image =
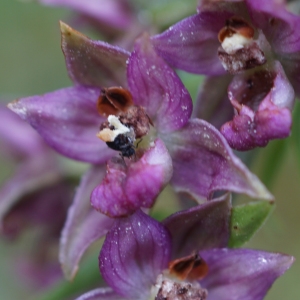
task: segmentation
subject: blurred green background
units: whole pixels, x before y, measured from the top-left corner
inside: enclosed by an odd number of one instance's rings
[[[65,69],[64,59],[60,47],[60,37],[58,21],[63,19],[67,24],[73,14],[65,9],[42,7],[35,3],[18,2],[13,0],[0,0],[0,37],[1,41],[0,52],[0,97],[2,101],[8,101],[20,96],[26,96],[43,93],[71,85]],[[280,161],[278,169],[266,175],[262,169],[267,161],[271,156],[271,147],[274,154],[282,144],[273,141],[267,149],[255,151],[258,157],[250,168],[255,173],[261,178],[267,178],[265,182],[270,190],[276,197],[276,209],[265,225],[246,246],[265,250],[282,252],[293,255],[297,258],[300,254],[300,242],[299,238],[300,224],[300,205],[299,201],[300,189],[300,154],[293,137],[286,140],[286,149],[282,158],[281,154],[270,163],[275,164]],[[25,299],[31,299],[25,295],[30,291],[26,283],[20,281],[14,270],[14,254],[18,252],[18,245],[7,244],[0,240],[0,300]],[[300,299],[300,294],[299,280],[300,276],[300,262],[296,260],[292,268],[281,278],[276,282],[266,298],[267,300]],[[300,131],[300,124],[294,123],[294,136]],[[20,243],[26,242],[26,236]],[[5,167],[1,165],[1,171]]]

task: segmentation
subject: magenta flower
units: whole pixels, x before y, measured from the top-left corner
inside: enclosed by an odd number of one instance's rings
[[[244,1],[200,1],[198,8],[198,14],[187,18],[176,24],[163,33],[153,37],[152,42],[157,51],[168,63],[177,68],[194,73],[209,75],[206,84],[206,88],[213,86],[221,86],[221,88],[213,91],[215,106],[224,107],[224,104],[216,104],[222,101],[230,101],[234,109],[234,118],[222,126],[221,130],[231,147],[240,150],[246,150],[259,146],[265,146],[271,139],[288,137],[292,123],[291,112],[294,101],[294,88],[298,95],[300,91],[297,83],[300,75],[298,64],[300,50],[299,35],[296,29],[300,23],[300,18],[286,10],[283,3],[277,1],[261,0],[246,0]],[[201,93],[198,114],[203,115],[202,101],[207,104],[206,96],[211,99],[210,90],[206,90]],[[235,75],[228,87],[228,97],[225,96],[226,91],[223,87],[230,79],[226,72]]]
[[[209,124],[197,119],[189,120],[192,109],[192,101],[187,91],[175,73],[155,52],[146,34],[136,41],[132,55],[121,49],[98,41],[92,41],[62,23],[62,45],[69,73],[76,86],[40,96],[36,96],[18,100],[10,104],[10,108],[33,126],[44,138],[48,144],[64,155],[76,159],[101,165],[116,153],[96,137],[99,126],[106,120],[98,114],[96,104],[101,92],[99,88],[120,85],[130,91],[135,106],[142,107],[152,121],[154,129],[147,134],[145,144],[137,152],[137,159],[126,159],[126,164],[120,159],[113,158],[108,164],[107,173],[101,184],[96,187],[91,197],[92,206],[97,210],[113,217],[130,214],[140,207],[151,207],[157,195],[170,180],[175,189],[191,193],[198,199],[208,198],[215,190],[229,190],[246,193],[251,196],[266,198],[271,197],[255,176],[251,174],[241,162],[234,155],[219,132]]]
[[[207,122],[197,119],[189,120],[192,109],[191,97],[173,70],[156,54],[146,34],[138,39],[131,54],[121,49],[99,41],[93,41],[62,23],[62,46],[65,56],[69,74],[74,83],[74,87],[65,88],[48,94],[19,99],[8,106],[35,128],[49,145],[65,156],[94,164],[94,166],[83,179],[69,214],[61,242],[61,262],[68,278],[72,278],[76,272],[78,263],[85,249],[96,239],[104,235],[112,224],[103,216],[99,220],[98,232],[90,231],[87,225],[94,218],[86,199],[92,191],[91,204],[97,210],[109,216],[116,217],[127,215],[142,207],[148,208],[152,206],[157,196],[167,183],[171,183],[175,190],[191,193],[197,201],[202,202],[211,198],[214,191],[227,190],[245,193],[253,197],[273,198],[260,182],[241,162],[233,153],[221,134]],[[100,125],[105,123],[106,119],[97,112],[97,103],[102,87],[121,86],[131,93],[134,105],[143,109],[152,121],[153,127],[143,138],[143,142],[136,151],[136,157],[122,159],[102,141],[96,137]],[[103,172],[103,165],[107,160],[107,173]]]
[[[228,226],[230,211],[230,201],[227,197],[172,215],[161,224],[139,211],[129,217],[117,219],[107,235],[99,257],[99,265],[101,273],[110,288],[99,288],[91,291],[81,296],[76,300],[107,299],[197,299],[231,299],[245,299],[249,300],[262,299],[275,280],[285,272],[293,263],[293,257],[281,254],[248,249],[231,249],[225,248],[228,241]],[[195,251],[198,255],[198,263],[208,269],[208,271],[195,270],[200,279],[191,279],[191,271],[184,281],[176,280],[168,274],[175,269],[180,275],[189,267],[183,264],[177,268],[167,267],[170,261],[175,259],[189,255]]]

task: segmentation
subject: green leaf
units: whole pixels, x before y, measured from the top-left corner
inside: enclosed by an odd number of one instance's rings
[[[273,201],[270,202],[266,201],[260,201],[256,202],[252,202],[247,204],[237,206],[232,208],[231,220],[230,223],[231,235],[229,241],[228,246],[232,248],[239,247],[249,240],[254,234],[261,226],[269,215],[275,206]]]

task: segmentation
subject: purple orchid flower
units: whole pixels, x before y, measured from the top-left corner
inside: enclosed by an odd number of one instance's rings
[[[223,101],[230,101],[234,109],[234,118],[222,126],[221,131],[227,140],[230,146],[238,150],[248,150],[257,146],[265,146],[271,139],[287,137],[290,133],[292,120],[291,113],[294,101],[294,88],[298,96],[300,91],[297,83],[300,75],[298,64],[300,49],[298,34],[297,30],[300,18],[286,10],[283,2],[264,0],[249,0],[229,1],[200,1],[198,8],[198,13],[179,22],[161,34],[153,37],[152,42],[158,53],[169,63],[175,67],[189,72],[208,75],[205,88],[217,86],[221,89],[213,89],[212,107],[224,108]],[[205,90],[200,93],[199,103],[195,115],[203,115],[202,103],[206,103],[212,98],[210,90]],[[230,79],[226,72],[234,76],[228,87],[228,97],[223,87]],[[223,111],[224,121],[228,121],[232,114]],[[220,115],[217,109],[215,119]],[[213,123],[219,126],[219,121]]]
[[[294,258],[283,254],[247,249],[226,249],[229,235],[230,200],[228,196],[224,198],[172,215],[161,224],[139,210],[129,217],[117,219],[107,236],[99,256],[99,265],[101,274],[111,288],[99,288],[91,291],[81,296],[76,300],[127,299],[166,299],[170,300],[193,299],[226,300],[242,299],[253,300],[263,298],[275,280],[280,276],[292,265]],[[204,273],[194,265],[193,269],[201,279],[192,280],[190,274],[184,282],[169,276],[176,259],[192,253],[196,253],[197,263],[208,268]],[[183,263],[174,269],[180,273],[189,268],[188,263]]]
[[[268,198],[272,197],[260,182],[241,162],[233,153],[220,133],[208,123],[197,119],[189,120],[192,109],[191,98],[174,71],[156,54],[147,35],[143,35],[136,43],[132,54],[103,42],[93,41],[62,23],[62,45],[69,74],[75,86],[43,95],[20,99],[10,104],[10,108],[33,126],[47,142],[51,146],[65,156],[94,164],[93,168],[84,177],[69,213],[61,241],[60,260],[67,278],[74,277],[82,254],[93,241],[106,233],[112,224],[107,217],[98,217],[102,230],[90,231],[88,226],[96,217],[86,201],[90,192],[92,207],[111,216],[116,217],[132,213],[140,207],[151,207],[162,188],[170,181],[175,190],[191,193],[198,201],[206,201],[215,190],[229,190],[245,193],[253,197]],[[128,87],[135,105],[143,107],[154,126],[143,142],[144,146],[137,149],[136,159],[125,159],[126,165],[122,159],[116,157],[114,152],[96,136],[99,126],[106,120],[97,112],[97,102],[103,87],[120,85],[124,88]],[[107,172],[103,173],[103,165],[108,159]],[[78,235],[78,230],[86,233]]]
[[[16,258],[16,269],[22,280],[26,279],[30,284],[40,288],[50,284],[61,277],[60,266],[52,254],[57,250],[57,243],[67,214],[67,210],[72,198],[74,186],[67,181],[64,173],[58,162],[56,154],[47,146],[39,135],[27,124],[5,106],[0,105],[0,138],[1,144],[0,149],[1,157],[11,163],[10,165],[14,170],[12,177],[6,179],[0,188],[0,223],[1,235],[6,239],[14,240],[27,230],[35,229],[35,235],[31,242],[33,247],[28,253],[24,251],[21,258]]]
[[[191,98],[176,74],[155,52],[147,35],[143,35],[136,43],[132,53],[99,41],[93,41],[62,23],[62,45],[69,74],[74,83],[74,87],[65,88],[48,94],[20,99],[8,105],[11,109],[34,127],[49,145],[65,156],[94,164],[83,179],[69,214],[62,237],[60,259],[68,279],[75,275],[82,253],[96,239],[104,235],[112,224],[103,217],[100,221],[102,229],[95,233],[90,231],[87,238],[84,234],[78,236],[77,232],[87,232],[89,227],[85,227],[94,217],[86,200],[90,192],[92,206],[97,210],[113,217],[131,214],[140,207],[151,207],[163,187],[170,182],[176,191],[192,194],[197,201],[202,202],[210,198],[214,191],[227,190],[245,193],[253,197],[269,199],[273,198],[261,183],[242,163],[233,153],[221,134],[207,122],[197,119],[189,120],[192,109]],[[143,139],[143,143],[136,151],[136,158],[124,158],[126,165],[105,143],[98,139],[96,135],[101,124],[107,120],[97,112],[97,101],[105,87],[120,86],[130,90],[135,106],[142,107],[154,125]],[[108,161],[107,172],[103,172],[103,164]]]
[[[97,164],[103,164],[115,153],[96,137],[99,126],[106,121],[99,114],[96,107],[97,101],[101,94],[101,87],[120,85],[131,93],[134,105],[143,108],[155,127],[147,135],[146,145],[137,150],[137,159],[126,159],[126,165],[122,159],[113,158],[108,164],[107,173],[103,181],[93,192],[91,198],[92,207],[112,217],[128,215],[140,207],[151,207],[160,191],[170,180],[175,189],[191,193],[198,199],[209,198],[211,193],[217,190],[229,190],[245,193],[253,197],[270,198],[271,196],[261,184],[234,155],[219,132],[209,124],[197,119],[189,120],[192,109],[192,102],[189,94],[175,73],[155,52],[146,33],[138,39],[131,55],[126,51],[102,42],[91,40],[62,23],[62,45],[69,73],[76,86],[43,95],[20,99],[10,104],[10,108],[33,126],[44,138],[48,144],[64,155],[76,159]]]
[[[64,188],[66,185],[62,183],[64,178],[62,169],[59,166],[56,155],[44,142],[40,136],[29,126],[15,114],[1,104],[0,109],[1,125],[0,123],[1,156],[10,160],[15,167],[14,174],[1,185],[0,192],[0,214],[1,228],[3,233],[12,237],[18,234],[18,232],[24,228],[24,223],[29,222],[33,223],[38,222],[46,224],[51,214],[50,211],[56,210],[60,205],[65,206],[67,200],[49,203],[45,198],[51,197],[56,198],[61,194],[66,195]],[[42,206],[49,207],[45,211],[41,210],[39,199],[43,202]],[[60,211],[66,211],[66,207]],[[56,189],[52,189],[55,185]],[[35,213],[38,209],[39,213]],[[58,207],[51,207],[57,205]]]

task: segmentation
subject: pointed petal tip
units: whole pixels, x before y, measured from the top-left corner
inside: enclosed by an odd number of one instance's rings
[[[61,31],[62,32],[63,32],[69,29],[71,27],[65,23],[64,22],[60,20],[59,23]]]
[[[22,104],[20,99],[17,99],[7,104],[7,107],[12,111],[18,115],[23,119],[25,120],[27,115],[27,110]]]
[[[282,255],[281,265],[286,268],[284,269],[287,270],[292,266],[296,259],[295,258],[295,257],[287,255]]]
[[[66,35],[71,33],[72,32],[76,32],[78,34],[82,35],[81,33],[75,30],[70,26],[64,22],[60,20],[59,22],[60,28],[61,33]]]
[[[275,200],[274,196],[270,193],[266,187],[258,180],[257,182],[257,179],[253,187],[254,188],[254,192],[255,194],[250,196],[252,196],[255,197],[272,202]]]
[[[79,268],[80,267],[76,266],[72,269],[70,269],[66,266],[62,264],[61,263],[61,268],[64,275],[64,277],[67,281],[72,282],[73,282],[74,279],[79,269]]]
[[[73,33],[78,36],[86,37],[85,35],[74,29],[70,26],[62,21],[59,21],[61,34],[64,36],[71,36],[72,32]]]

